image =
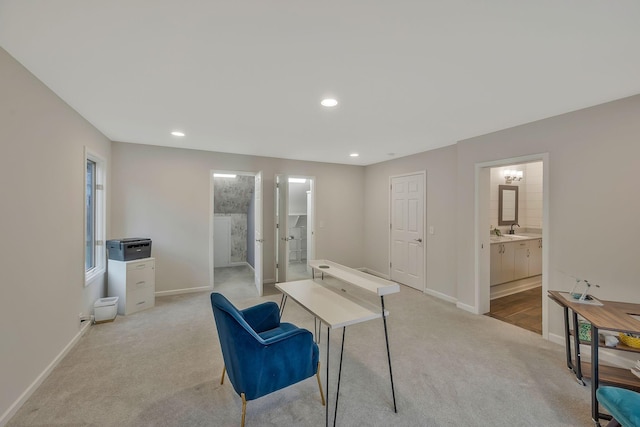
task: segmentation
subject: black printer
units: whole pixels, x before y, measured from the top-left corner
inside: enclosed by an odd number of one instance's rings
[[[151,239],[145,238],[124,238],[122,239],[107,240],[108,259],[123,261],[127,261],[151,257]]]

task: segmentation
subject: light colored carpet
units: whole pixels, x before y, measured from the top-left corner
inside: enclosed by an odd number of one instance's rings
[[[382,320],[368,322],[347,328],[344,361],[337,426],[590,426],[590,388],[579,386],[565,364],[564,349],[533,333],[488,317],[469,314],[448,303],[403,286],[401,292],[384,299],[390,314],[388,320],[398,413],[393,413]],[[223,365],[208,292],[156,298],[156,307],[130,316],[118,316],[113,323],[94,325],[11,420],[8,426],[236,426],[240,424],[241,401],[227,381],[220,386],[220,376]],[[321,404],[315,377],[247,404],[246,426],[324,426],[324,408]],[[280,295],[271,287],[266,288],[267,297],[253,297],[249,288],[239,291],[221,282],[214,285],[242,309],[266,300],[280,302]],[[283,319],[313,331],[314,319],[291,300],[287,305]],[[341,331],[331,333],[331,377],[330,404],[334,403]],[[321,359],[324,366],[327,333],[324,327],[321,345]]]

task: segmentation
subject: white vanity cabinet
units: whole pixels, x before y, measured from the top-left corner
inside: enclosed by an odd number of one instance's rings
[[[529,247],[529,276],[533,276],[542,274],[542,239],[537,239],[528,241]]]
[[[531,239],[505,241],[491,244],[490,286],[522,279],[542,274],[542,239],[536,238]]]
[[[506,243],[497,243],[491,244],[491,249],[490,284],[492,285],[512,281],[514,276],[514,265],[515,247],[508,242]]]
[[[124,261],[108,260],[108,296],[119,296],[118,307],[118,314],[125,315],[131,314],[155,306],[155,258],[146,258],[129,261]]]

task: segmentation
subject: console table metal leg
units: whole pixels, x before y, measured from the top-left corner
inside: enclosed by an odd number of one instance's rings
[[[582,373],[581,368],[580,338],[579,335],[579,326],[578,317],[577,313],[573,312],[574,339],[575,353],[575,360],[574,371],[576,375],[578,382],[584,386],[585,384]]]
[[[563,307],[564,317],[565,342],[565,349],[566,355],[567,367],[575,373],[575,370],[572,361],[571,352],[570,335],[569,318],[568,307]]]
[[[341,378],[342,364],[343,360],[344,344],[346,331],[346,327],[343,327],[343,333],[341,347],[340,361],[339,368],[337,388],[336,395],[336,399],[334,411],[334,417],[333,426],[335,427],[336,423],[337,415],[338,404],[340,388]]]
[[[386,346],[389,368],[391,384],[393,402],[394,406],[394,412],[397,413],[397,408],[395,394],[393,379],[391,360],[388,335],[386,318],[385,313],[384,300],[384,296],[381,296],[382,315],[384,327]]]
[[[599,425],[599,406],[596,394],[599,384],[599,370],[598,349],[599,339],[598,328],[593,325],[591,327],[591,368],[592,372],[591,383],[592,411],[592,418],[596,425]]]

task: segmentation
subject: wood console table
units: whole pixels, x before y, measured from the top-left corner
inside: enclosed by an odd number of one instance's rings
[[[381,306],[375,305],[350,294],[346,289],[336,289],[328,285],[319,279],[295,281],[276,284],[276,288],[282,292],[281,312],[283,311],[287,298],[291,298],[327,327],[326,382],[327,398],[329,394],[329,354],[330,330],[334,329],[343,328],[341,351],[333,423],[335,427],[337,413],[345,335],[347,326],[379,318],[383,320],[394,410],[397,411],[386,320],[388,313],[384,307],[384,296],[390,294],[399,292],[399,284],[388,281],[330,261],[322,260],[308,261],[311,267],[335,278],[380,296]],[[327,399],[325,422],[328,427],[329,398]],[[315,331],[318,336],[320,331]]]
[[[640,380],[627,369],[599,365],[599,347],[604,345],[599,339],[598,330],[602,330],[640,334],[640,320],[636,320],[632,316],[640,316],[640,304],[598,300],[602,305],[587,304],[570,300],[565,297],[569,293],[556,291],[548,291],[548,297],[562,307],[564,311],[564,320],[567,366],[574,372],[579,382],[584,385],[582,378],[584,369],[584,376],[591,378],[592,420],[599,426],[599,419],[611,419],[609,415],[600,413],[596,393],[600,381],[607,384],[640,391]],[[582,317],[591,324],[591,342],[581,342],[591,345],[591,364],[582,362],[580,356],[580,348],[578,316]],[[605,347],[609,349],[634,352],[640,355],[640,349],[627,346],[620,343],[615,347]],[[574,345],[575,358],[571,353],[571,335],[569,315],[569,310],[572,310]]]

